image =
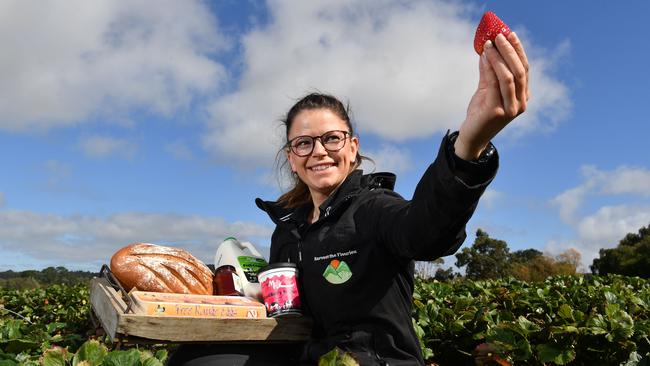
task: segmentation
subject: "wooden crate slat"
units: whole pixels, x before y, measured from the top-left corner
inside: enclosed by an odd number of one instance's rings
[[[126,309],[126,305],[119,294],[109,285],[106,279],[102,278],[94,278],[91,282],[91,292],[90,290],[91,305],[104,330],[112,339],[116,339],[116,333],[120,317]]]
[[[293,318],[237,319],[224,319],[189,317],[174,317],[156,316],[125,313],[127,307],[120,294],[113,289],[105,278],[94,278],[91,285],[91,304],[105,331],[114,340],[118,338],[129,338],[146,342],[150,341],[182,343],[187,342],[293,342],[306,340],[310,334],[311,322],[308,318],[299,317]]]
[[[279,323],[274,319],[213,319],[182,317],[171,317],[141,316],[130,314],[126,314],[121,317],[117,331],[118,333],[145,338],[153,338],[171,342],[232,341],[301,341],[306,339],[309,333],[304,320],[301,324]],[[293,323],[299,323],[301,319],[295,319]]]

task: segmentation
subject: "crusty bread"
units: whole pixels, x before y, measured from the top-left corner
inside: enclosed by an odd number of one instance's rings
[[[169,247],[146,243],[133,243],[119,250],[112,256],[110,266],[113,273],[127,291],[135,287],[139,290],[144,291],[175,293],[186,293],[208,295],[213,295],[213,287],[212,283],[213,277],[212,271],[202,262],[183,249]]]

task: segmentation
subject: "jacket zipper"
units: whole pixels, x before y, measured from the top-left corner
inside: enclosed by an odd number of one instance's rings
[[[302,238],[298,239],[298,261],[300,265],[300,268],[302,268]]]

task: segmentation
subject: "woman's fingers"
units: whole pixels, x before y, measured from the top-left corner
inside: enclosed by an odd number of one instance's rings
[[[518,37],[515,32],[511,32],[508,38],[512,46],[516,52],[525,70],[526,84],[526,102],[530,98],[530,94],[528,85],[529,75],[529,65],[527,57],[523,45]]]
[[[523,61],[521,60],[520,55],[513,44],[501,34],[496,40],[497,49],[507,65],[514,78],[516,97],[516,102],[518,106],[517,110],[521,110],[518,114],[522,112],[525,108],[527,97],[527,73]],[[522,52],[521,44],[519,44]],[[514,38],[517,38],[515,34]]]
[[[515,49],[505,37],[501,34],[496,37],[495,43],[496,47],[487,47],[485,51],[488,59],[498,78],[505,117],[512,119],[524,111],[526,106],[527,92],[527,74],[524,65]]]
[[[484,51],[489,62],[497,77],[498,85],[500,91],[504,117],[517,115],[515,111],[518,107],[516,101],[516,90],[514,77],[503,58],[495,46],[491,44],[488,44]]]
[[[496,99],[496,103],[501,103],[501,98],[500,93],[494,93],[494,89],[493,86],[498,86],[499,82],[497,76],[494,71],[487,59],[487,52],[483,52],[480,57],[479,70],[479,89],[483,89],[488,92],[487,97],[491,100]],[[488,46],[489,41],[488,40],[484,46],[484,49],[491,46]]]

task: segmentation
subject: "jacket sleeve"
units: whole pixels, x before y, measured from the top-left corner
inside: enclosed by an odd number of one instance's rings
[[[493,153],[486,161],[478,163],[468,162],[457,157],[453,151],[453,140],[457,133],[444,136],[436,159],[428,168],[419,182],[410,201],[404,200],[395,193],[385,190],[377,193],[367,206],[370,211],[367,216],[371,221],[371,227],[375,229],[380,241],[391,254],[404,260],[432,260],[439,257],[453,254],[462,244],[466,237],[465,227],[475,210],[479,199],[495,175],[498,167],[498,155],[493,147]]]

